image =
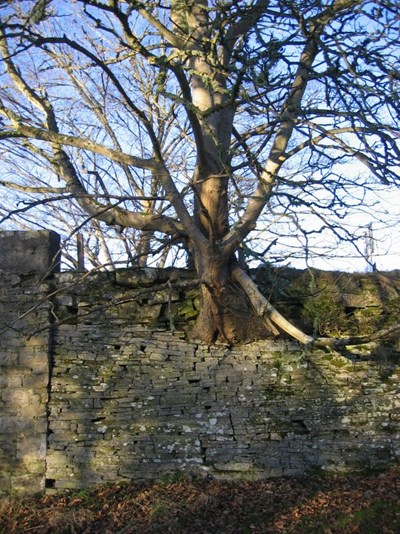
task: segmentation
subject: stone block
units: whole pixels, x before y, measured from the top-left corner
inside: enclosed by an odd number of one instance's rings
[[[31,231],[27,232],[11,231],[2,231],[0,234],[0,270],[7,272],[7,273],[26,274],[32,273],[40,275],[50,275],[59,270],[59,265],[60,239],[59,235],[52,231]]]

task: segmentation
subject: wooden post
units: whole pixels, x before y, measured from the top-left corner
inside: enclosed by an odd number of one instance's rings
[[[77,233],[77,269],[80,273],[85,271],[84,260],[84,244],[83,237],[81,233]]]

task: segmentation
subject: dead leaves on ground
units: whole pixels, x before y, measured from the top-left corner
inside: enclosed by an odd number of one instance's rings
[[[110,534],[162,534],[267,533],[292,533],[323,534],[342,533],[387,534],[400,532],[400,468],[392,468],[383,472],[365,475],[319,476],[258,481],[215,481],[182,479],[163,484],[143,485],[128,484],[100,486],[92,490],[81,490],[70,494],[38,496],[33,498],[3,498],[0,502],[0,532],[6,534],[30,533],[35,534],[83,534],[87,533]]]

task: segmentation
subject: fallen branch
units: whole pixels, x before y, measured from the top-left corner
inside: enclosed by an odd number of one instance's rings
[[[233,279],[240,285],[247,295],[257,315],[266,322],[266,325],[269,329],[269,320],[274,323],[285,332],[303,344],[310,344],[314,342],[314,338],[306,334],[292,324],[279,313],[260,292],[257,286],[253,281],[240,267],[236,266],[232,272]]]
[[[232,272],[233,279],[240,285],[247,295],[256,313],[261,319],[265,321],[267,327],[270,328],[270,322],[275,323],[279,328],[302,344],[335,349],[339,349],[348,346],[360,345],[386,338],[400,330],[400,323],[391,326],[368,335],[362,336],[354,336],[342,338],[313,337],[306,334],[283,317],[268,301],[260,292],[257,286],[253,281],[240,267],[236,266]]]
[[[348,346],[365,344],[382,339],[388,338],[389,337],[396,332],[400,330],[400,323],[396,323],[390,327],[383,329],[379,330],[373,334],[362,336],[358,336],[342,338],[327,338],[323,337],[314,339],[314,345],[317,346],[333,348],[339,349]]]

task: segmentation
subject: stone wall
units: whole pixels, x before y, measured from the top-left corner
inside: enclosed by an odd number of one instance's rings
[[[251,478],[303,474],[314,469],[335,470],[375,467],[400,459],[400,372],[395,351],[357,357],[307,350],[289,341],[257,341],[233,350],[223,345],[209,347],[187,340],[181,328],[195,312],[198,302],[190,272],[169,270],[161,272],[149,269],[141,271],[126,270],[115,273],[57,273],[43,281],[3,272],[2,304],[12,300],[13,318],[27,301],[36,303],[35,311],[25,316],[25,330],[18,325],[16,336],[10,328],[1,345],[2,385],[2,411],[0,431],[3,490],[25,491],[21,481],[33,480],[31,490],[46,487],[49,491],[85,487],[99,482],[160,479],[169,472],[224,478],[244,477]],[[31,346],[34,336],[27,337],[26,332],[38,331],[38,322],[53,322],[52,327],[35,334],[42,344]],[[47,397],[48,357],[51,350],[50,383]],[[3,316],[2,321],[9,327],[14,319]],[[33,405],[26,395],[32,395],[38,401]]]
[[[47,410],[49,375],[49,361],[51,342],[49,325],[51,320],[51,304],[48,299],[51,288],[50,274],[57,268],[58,236],[51,232],[1,232],[0,237],[0,493],[12,491],[18,493],[35,492],[44,489],[46,473],[47,423]]]

